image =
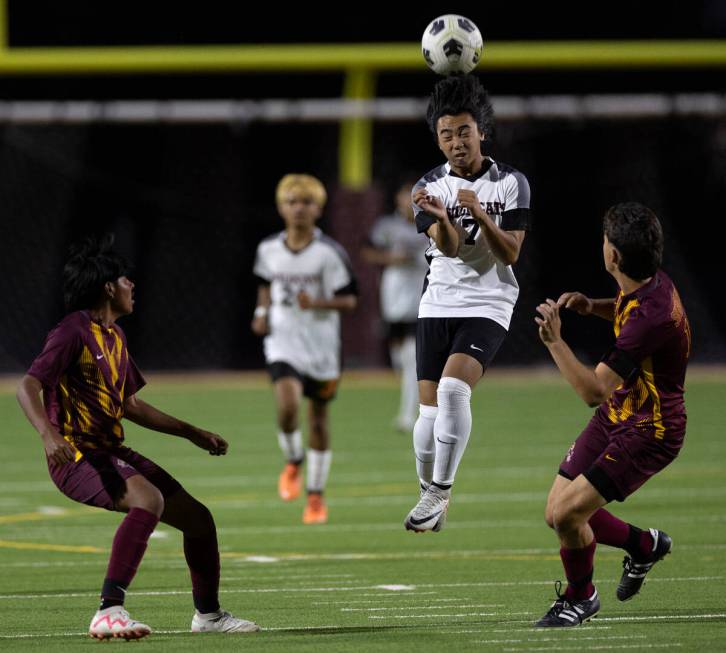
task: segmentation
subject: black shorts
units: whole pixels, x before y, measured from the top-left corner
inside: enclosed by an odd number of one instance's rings
[[[455,353],[464,353],[478,360],[486,371],[507,334],[507,330],[491,319],[476,317],[464,318],[418,318],[416,339],[417,379],[439,382],[448,357]]]
[[[267,364],[267,369],[273,383],[282,378],[291,377],[298,379],[301,383],[303,387],[303,395],[308,398],[316,401],[327,402],[334,399],[340,379],[319,380],[302,374],[288,363],[279,361]]]

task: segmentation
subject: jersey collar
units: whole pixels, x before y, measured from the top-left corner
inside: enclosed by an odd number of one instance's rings
[[[458,174],[452,170],[450,165],[447,161],[445,168],[448,175],[458,178],[464,179],[471,182],[476,180],[488,173],[491,168],[495,163],[495,161],[489,157],[485,157],[480,171],[470,176],[463,176]]]

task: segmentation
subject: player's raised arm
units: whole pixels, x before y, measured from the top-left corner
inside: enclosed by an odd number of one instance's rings
[[[184,438],[213,455],[225,455],[229,445],[221,436],[199,428],[161,411],[133,395],[124,400],[124,416],[131,421],[146,428],[159,432]]]
[[[581,315],[596,315],[611,322],[613,321],[615,301],[614,298],[591,299],[582,293],[574,291],[570,291],[562,294],[557,301],[558,308],[564,307],[574,311]]]
[[[467,208],[474,219],[476,219],[494,255],[506,265],[512,265],[517,262],[525,234],[524,230],[506,231],[495,224],[491,218],[482,207],[478,196],[474,191],[466,189],[460,189],[457,196],[458,202],[462,207]]]
[[[440,199],[427,193],[423,187],[416,190],[412,196],[413,202],[436,221],[429,226],[426,232],[429,237],[433,239],[437,247],[445,256],[452,257],[457,256],[459,249],[459,237],[454,227],[449,220],[444,204]]]
[[[558,303],[551,299],[547,299],[544,303],[540,304],[536,309],[540,316],[534,318],[539,327],[539,334],[542,341],[547,347],[554,361],[565,378],[585,402],[592,407],[598,406],[610,397],[617,387],[623,383],[623,379],[607,365],[601,363],[594,369],[581,363],[561,336],[561,326]]]

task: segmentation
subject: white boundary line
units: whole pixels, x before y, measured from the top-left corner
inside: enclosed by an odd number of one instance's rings
[[[327,587],[225,588],[219,590],[219,594],[270,593],[315,593],[365,591],[386,589],[381,585],[361,585],[345,587]],[[408,586],[401,590],[396,591],[398,596],[416,596],[415,591],[419,589],[430,589],[476,587],[547,586],[552,584],[553,580],[540,580],[536,581],[490,581],[461,583],[421,584]],[[0,600],[35,600],[39,598],[54,599],[89,597],[97,597],[97,593],[85,592],[68,593],[22,594],[0,594]],[[172,596],[189,594],[191,590],[165,590],[163,591],[137,591],[129,592],[128,596]],[[672,582],[721,579],[724,577],[675,577],[671,578],[648,578],[649,583],[674,581]],[[608,584],[618,582],[615,580],[601,580],[598,584]],[[726,617],[726,614],[717,616]]]

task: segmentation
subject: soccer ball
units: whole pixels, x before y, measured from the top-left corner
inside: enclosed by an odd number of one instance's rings
[[[462,16],[453,14],[447,14],[435,18],[426,28],[423,34],[421,43],[423,56],[428,66],[435,72],[442,75],[472,72],[478,63],[483,49],[483,42],[481,34],[474,22]]]

